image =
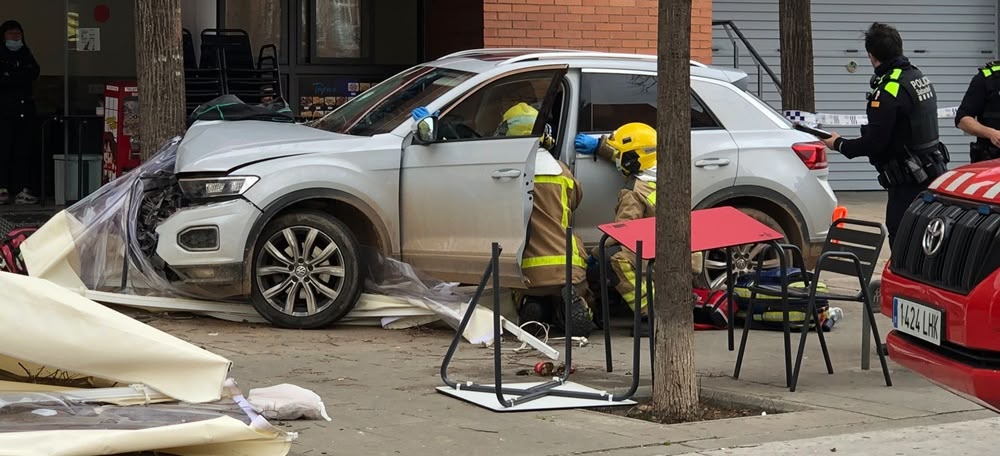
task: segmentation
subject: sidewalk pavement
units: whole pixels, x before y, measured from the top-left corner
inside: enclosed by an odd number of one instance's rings
[[[766,455],[776,456],[789,455],[801,456],[838,454],[851,455],[886,454],[905,456],[913,455],[926,456],[950,456],[958,454],[993,454],[996,450],[996,437],[1000,429],[1000,417],[976,421],[926,426],[834,436],[828,436],[728,449],[687,453],[683,456],[721,456]]]
[[[286,382],[314,390],[324,399],[333,422],[295,421],[281,424],[301,434],[291,453],[297,455],[355,454],[378,455],[514,455],[608,454],[618,456],[691,453],[807,438],[819,438],[794,445],[819,445],[824,442],[862,444],[865,435],[894,437],[902,446],[906,436],[923,434],[899,429],[996,417],[993,413],[933,385],[889,361],[894,387],[885,387],[877,358],[873,352],[871,371],[860,370],[861,306],[844,305],[845,317],[827,337],[836,374],[826,374],[815,333],[810,334],[797,393],[785,389],[781,331],[751,331],[743,372],[739,381],[731,377],[737,353],[726,350],[726,331],[696,332],[696,363],[704,395],[752,402],[791,411],[763,416],[665,426],[586,410],[495,413],[436,392],[441,361],[454,332],[447,329],[386,330],[377,328],[341,327],[320,331],[293,331],[207,319],[151,321],[152,325],[235,361],[233,373],[243,390]],[[600,389],[623,391],[631,381],[631,343],[624,319],[613,327],[614,373],[605,372],[602,333],[594,332],[589,345],[572,352],[577,371],[571,381]],[[492,378],[492,350],[462,342],[450,373],[453,379],[489,382]],[[884,193],[842,197],[854,217],[881,220]],[[536,352],[517,354],[507,352],[503,361],[505,382],[538,381],[538,377],[515,377],[516,370],[527,369],[544,357]],[[641,395],[649,396],[648,340],[642,340]],[[891,324],[887,318],[876,317],[883,339]],[[798,335],[793,333],[793,350],[797,347]]]

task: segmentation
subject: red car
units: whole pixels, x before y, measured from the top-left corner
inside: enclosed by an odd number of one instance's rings
[[[996,411],[1000,411],[1000,159],[965,166],[941,175],[908,209],[900,227],[890,261],[882,274],[880,306],[882,313],[892,319],[892,329],[886,340],[889,356],[896,362],[961,396]]]

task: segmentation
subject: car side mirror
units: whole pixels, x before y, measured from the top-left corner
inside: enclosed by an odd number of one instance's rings
[[[438,120],[436,116],[427,116],[418,120],[414,125],[414,133],[419,142],[426,144],[435,142],[437,139],[437,127]]]

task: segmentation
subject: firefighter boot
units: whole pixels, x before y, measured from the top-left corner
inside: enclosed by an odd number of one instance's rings
[[[528,322],[532,321],[540,323],[549,323],[552,317],[551,306],[548,298],[535,296],[524,296],[521,300],[518,309],[518,324],[523,325]],[[530,327],[526,327],[525,330],[537,336],[543,332],[538,326],[534,325]]]
[[[560,299],[558,305],[555,306],[555,319],[554,324],[563,329],[567,337],[585,337],[589,336],[595,327],[591,310],[585,299],[579,295],[575,289],[572,289],[572,293],[570,307],[570,328],[563,328],[565,325],[565,303]]]

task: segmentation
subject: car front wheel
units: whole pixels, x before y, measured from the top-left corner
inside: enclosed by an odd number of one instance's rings
[[[325,327],[339,320],[352,310],[360,294],[362,279],[358,262],[359,248],[357,241],[345,225],[332,216],[317,211],[304,211],[282,215],[269,222],[259,236],[254,251],[252,304],[263,317],[276,326],[285,328],[310,329]]]

